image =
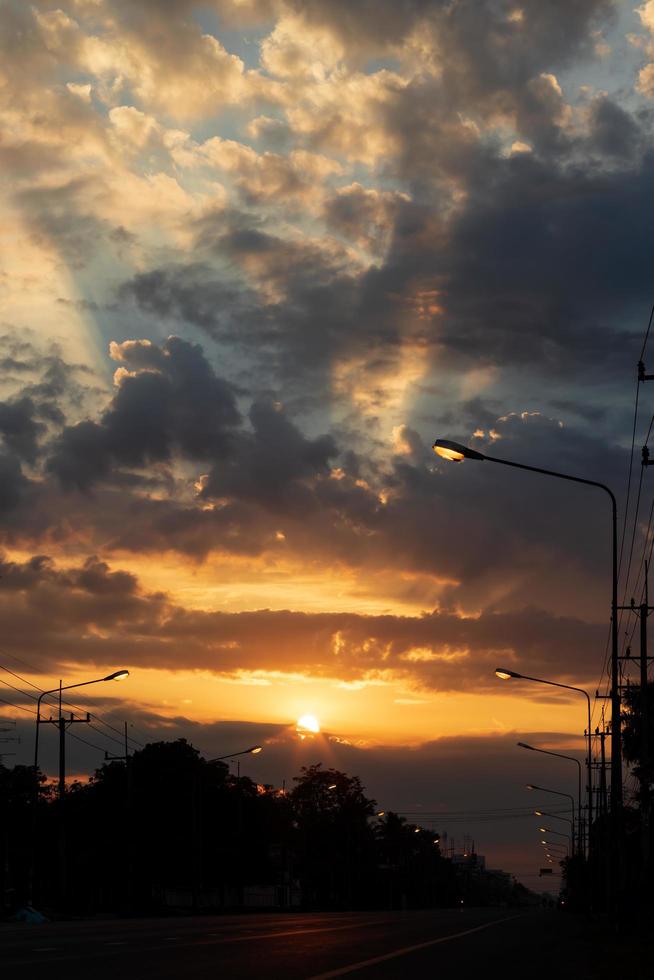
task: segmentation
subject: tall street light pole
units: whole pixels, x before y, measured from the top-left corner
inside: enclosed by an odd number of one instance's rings
[[[577,830],[578,844],[578,852],[583,855],[581,832],[581,763],[574,757],[536,747],[524,742],[518,742],[517,745],[522,748],[574,762],[578,768],[578,826]]]
[[[588,740],[587,753],[588,784],[587,788],[588,826],[588,848],[590,857],[590,846],[592,818],[592,754],[591,731],[591,706],[589,694],[583,689],[557,682],[522,674],[503,667],[497,667],[495,673],[497,677],[504,680],[513,679],[521,679],[574,691],[583,695],[587,702],[587,736]]]
[[[247,749],[235,752],[225,755],[208,760],[207,761],[209,764],[247,754],[259,754],[264,748],[258,744]]]
[[[57,719],[49,719],[47,723],[55,723],[59,730],[59,799],[60,803],[59,824],[59,880],[60,896],[63,902],[66,897],[66,852],[64,810],[63,804],[65,793],[65,739],[66,725],[73,723],[73,719],[67,723],[63,715],[62,706],[62,692],[80,687],[103,682],[126,679],[129,675],[128,669],[120,669],[105,677],[63,686],[61,682],[57,688],[42,692],[37,699],[37,707],[34,762],[34,803],[32,823],[32,848],[30,872],[30,897],[32,897],[36,860],[37,807],[39,790],[38,783],[38,757],[40,724],[45,723],[41,716],[41,704],[44,697],[53,694],[59,694],[59,710]]]
[[[556,819],[569,824],[572,829],[573,823],[570,819],[559,815],[538,809],[534,811],[534,815],[540,817],[547,817],[551,819]]]
[[[549,834],[553,834],[565,838],[568,842],[568,849],[571,845],[571,836],[567,834],[544,827],[539,827],[539,832]]]
[[[574,817],[575,809],[574,797],[570,794],[533,784],[527,784],[526,788],[531,791],[535,791],[544,792],[567,798],[570,802],[570,809],[571,817],[570,822],[572,829],[572,839],[574,843],[574,833],[575,821]],[[541,812],[536,811],[536,815],[541,815]]]
[[[41,707],[42,699],[47,696],[53,694],[59,694],[59,707],[60,723],[62,718],[61,703],[61,693],[64,691],[103,682],[126,679],[129,675],[129,670],[122,669],[104,677],[91,680],[63,686],[60,684],[57,688],[45,691],[40,694],[37,700],[37,710],[35,740],[34,763],[34,768],[35,774],[38,767],[39,733],[40,724],[42,724],[41,713]]]
[[[548,789],[547,786],[536,786],[535,783],[527,783],[527,789],[537,790],[540,793],[552,793],[553,796],[565,796],[566,800],[570,800],[570,823],[572,826],[572,838],[574,841],[575,811],[575,797],[570,793],[562,793],[560,789]],[[541,814],[537,812],[537,817]]]
[[[249,748],[207,760],[209,764],[248,754],[255,755],[260,753],[263,749],[262,745],[254,745]],[[240,782],[238,784],[238,795],[237,799],[238,813],[238,847],[242,847],[243,822],[242,801]],[[240,900],[242,905],[243,897],[243,888],[242,883],[239,886]],[[237,778],[240,780],[240,757],[238,761]]]
[[[455,442],[439,439],[434,442],[433,449],[440,457],[458,462],[467,459],[490,462],[602,489],[609,497],[611,502],[612,524],[612,587],[611,610],[611,702],[612,708],[611,731],[611,831],[612,837],[610,878],[613,895],[614,908],[618,906],[620,887],[622,840],[621,834],[622,828],[622,759],[620,711],[618,621],[617,510],[616,498],[612,490],[605,484],[572,475],[489,456]]]

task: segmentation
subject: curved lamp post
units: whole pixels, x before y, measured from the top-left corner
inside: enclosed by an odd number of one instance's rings
[[[587,720],[588,724],[587,733],[588,742],[587,753],[588,784],[587,789],[588,827],[588,843],[590,852],[590,832],[592,821],[592,754],[591,731],[591,708],[590,697],[585,690],[574,686],[522,674],[503,667],[496,667],[495,672],[496,676],[502,680],[515,679],[523,679],[527,681],[539,683],[549,686],[554,686],[582,694],[587,700]]]
[[[571,818],[570,822],[572,830],[572,840],[574,845],[574,840],[575,822],[574,818],[575,808],[574,797],[570,794],[533,784],[526,784],[526,788],[531,791],[546,792],[555,795],[567,798],[570,802],[570,806]]]
[[[60,684],[57,688],[42,692],[37,699],[37,708],[34,761],[34,769],[36,773],[38,766],[39,732],[39,726],[41,722],[40,711],[42,699],[48,695],[58,693],[59,695],[59,705],[61,714],[61,693],[64,691],[103,682],[125,680],[129,675],[129,670],[125,669],[120,669],[104,677],[91,680],[63,686]]]
[[[247,754],[257,755],[264,749],[261,745],[256,745],[247,749],[227,754],[222,756],[207,760],[209,764]],[[237,772],[238,778],[240,778],[240,760],[239,758]]]
[[[581,841],[581,763],[574,757],[536,747],[524,742],[517,742],[518,747],[564,759],[574,762],[578,768],[578,826],[577,831],[578,845],[578,849],[580,853],[582,852]]]
[[[569,818],[559,815],[540,810],[535,810],[533,815],[541,817],[545,816],[551,819],[557,819],[563,821],[567,823],[572,827],[573,823]]]
[[[259,754],[263,749],[263,747],[259,745],[255,745],[245,750],[235,752],[208,760],[208,763],[213,763],[219,761],[221,761],[246,754]]]
[[[617,609],[618,603],[617,534],[617,507],[615,495],[607,485],[599,482],[563,473],[490,456],[450,440],[438,439],[433,444],[433,450],[444,459],[460,462],[465,459],[491,462],[601,489],[609,496],[611,502],[612,524],[612,588],[611,611],[611,697],[612,711],[611,740],[611,820],[614,845],[611,850],[612,856],[612,878],[614,885],[614,896],[617,900],[620,858],[622,790],[622,772],[619,675],[619,654]]]
[[[59,694],[59,717],[57,723],[59,730],[59,797],[62,804],[65,796],[65,721],[62,714],[62,692],[98,683],[125,680],[129,675],[129,669],[120,669],[104,677],[62,686],[61,680],[57,688],[41,692],[37,700],[34,763],[34,802],[32,822],[32,839],[28,885],[29,894],[31,899],[34,887],[36,863],[37,807],[39,798],[38,765],[39,735],[41,720],[40,711],[43,698],[52,694]],[[66,859],[64,809],[60,811],[59,828],[59,885],[61,896],[65,899],[66,891]]]
[[[552,830],[552,829],[544,827],[539,827],[539,832],[556,835],[565,838],[568,842],[568,848],[571,844],[571,836],[567,834]]]

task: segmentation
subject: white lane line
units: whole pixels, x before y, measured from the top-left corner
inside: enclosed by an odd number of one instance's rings
[[[337,969],[312,976],[308,980],[330,980],[356,971],[368,967],[423,949],[472,934],[521,917],[520,914],[493,921],[464,931],[403,948]]]

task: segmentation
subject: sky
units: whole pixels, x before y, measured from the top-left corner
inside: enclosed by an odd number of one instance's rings
[[[515,748],[518,739],[583,757],[584,699],[558,690],[495,678],[496,665],[586,688],[604,690],[610,590],[610,511],[603,493],[480,462],[446,463],[430,451],[435,437],[458,439],[488,453],[609,483],[626,507],[637,362],[653,299],[649,242],[654,170],[654,2],[463,0],[4,0],[0,4],[0,567],[0,664],[2,718],[18,720],[14,762],[32,760],[31,693],[129,667],[129,681],[85,690],[75,704],[93,704],[119,732],[127,719],[133,746],[154,738],[186,736],[211,757],[261,741],[266,751],[242,764],[255,779],[278,784],[316,760],[356,773],[383,807],[419,815],[457,840],[470,833],[488,862],[529,878],[541,863],[526,781],[575,792],[577,767]],[[84,779],[117,744],[100,722],[69,742],[69,773]],[[623,591],[635,590],[649,507],[646,475]],[[295,720],[308,712],[320,720],[321,735],[298,740]],[[635,445],[647,438],[648,392],[644,387]],[[42,763],[55,772],[54,740],[44,731]]]

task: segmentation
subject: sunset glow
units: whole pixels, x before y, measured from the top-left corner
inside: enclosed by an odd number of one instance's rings
[[[0,403],[0,712],[20,741],[6,751],[13,763],[30,765],[38,693],[122,670],[129,683],[81,687],[65,710],[99,716],[69,730],[68,773],[85,780],[111,754],[150,743],[183,737],[207,759],[260,744],[265,750],[238,760],[258,784],[289,788],[303,766],[356,772],[385,811],[418,813],[451,814],[453,836],[488,805],[521,810],[527,780],[576,792],[575,773],[515,746],[516,741],[567,750],[584,761],[585,703],[565,685],[591,693],[591,731],[609,729],[611,711],[603,662],[611,600],[611,515],[597,490],[523,471],[530,465],[612,487],[629,558],[621,567],[620,595],[639,596],[649,546],[645,489],[630,499],[631,387],[652,290],[648,262],[654,72],[654,0],[642,5],[461,3],[196,0],[7,0],[0,11],[4,34],[0,115],[2,125]],[[531,868],[525,838],[478,820],[498,851]],[[39,734],[44,772],[57,774],[58,746],[51,724]]]
[[[311,733],[320,733],[320,725],[317,719],[313,715],[305,714],[298,719],[297,724],[297,731],[300,733],[310,732]]]

